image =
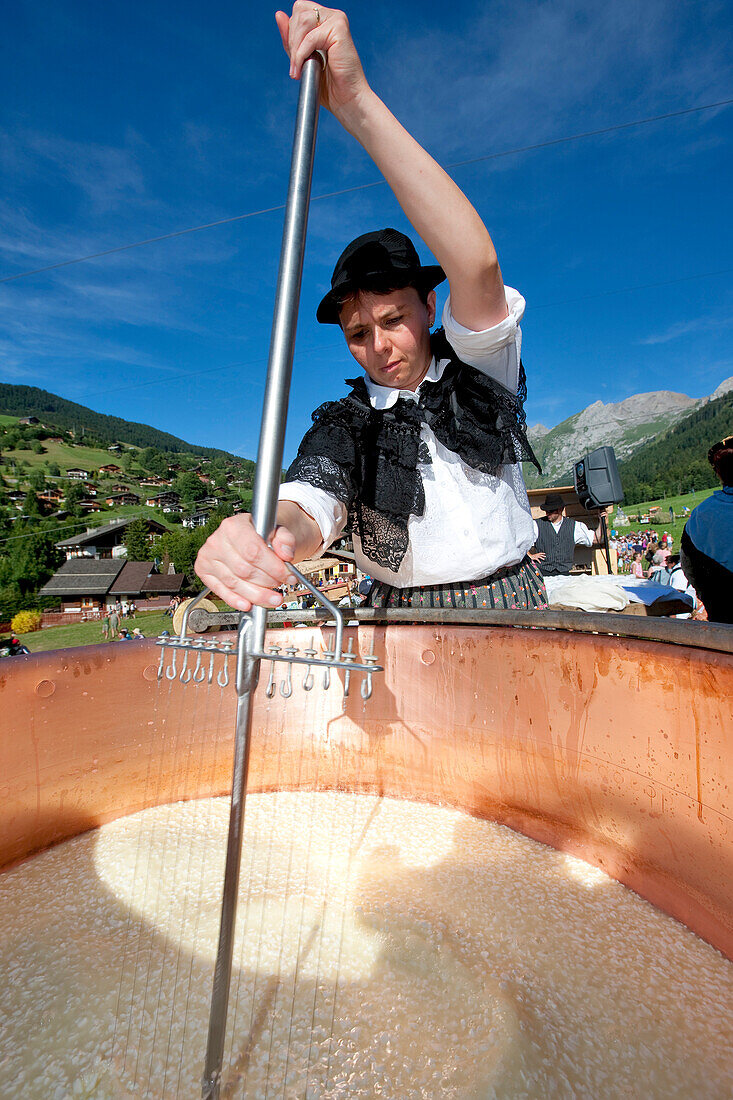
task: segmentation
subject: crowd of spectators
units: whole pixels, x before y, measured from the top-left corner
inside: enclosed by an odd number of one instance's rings
[[[694,588],[685,574],[680,562],[680,554],[673,551],[674,537],[667,531],[660,533],[651,529],[642,530],[620,534],[613,530],[610,545],[616,549],[618,573],[672,587],[691,596],[696,617],[704,617],[704,612]]]
[[[617,551],[618,570],[619,574],[628,574],[646,578],[650,577],[650,573],[665,565],[668,556],[673,552],[674,544],[673,536],[666,531],[660,533],[651,529],[622,533],[615,530],[611,532],[610,545]]]
[[[660,536],[651,528],[621,533],[612,530],[611,546],[617,551],[618,573],[630,574],[638,580],[646,580],[670,586],[691,596],[694,602],[694,618],[707,618],[709,622],[733,624],[733,434],[712,445],[707,458],[722,486],[705,499],[691,512],[684,508],[686,522],[681,539],[680,552],[675,554],[672,536],[665,530]],[[674,511],[670,506],[670,518],[674,519]]]

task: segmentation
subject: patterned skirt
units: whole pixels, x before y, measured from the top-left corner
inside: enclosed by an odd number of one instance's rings
[[[419,609],[428,608],[455,609],[493,609],[542,610],[547,608],[548,604],[544,581],[538,567],[527,556],[521,563],[499,570],[493,574],[473,581],[400,588],[375,580],[366,604],[377,609],[408,607]]]

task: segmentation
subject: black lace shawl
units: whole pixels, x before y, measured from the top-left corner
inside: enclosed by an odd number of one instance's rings
[[[430,339],[435,360],[450,359],[439,381],[421,386],[417,401],[400,397],[390,409],[373,410],[364,378],[347,380],[352,392],[338,401],[324,403],[313,414],[313,425],[304,436],[295,459],[287,471],[286,480],[305,482],[327,491],[344,503],[348,513],[348,529],[359,536],[364,554],[375,563],[396,573],[408,549],[408,522],[411,515],[422,516],[426,503],[418,465],[430,463],[429,453],[419,438],[423,422],[429,426],[440,443],[476,470],[499,477],[505,465],[528,460],[542,472],[526,436],[526,421],[523,406],[526,395],[526,376],[520,362],[518,394],[514,394],[489,377],[460,361],[440,328]]]

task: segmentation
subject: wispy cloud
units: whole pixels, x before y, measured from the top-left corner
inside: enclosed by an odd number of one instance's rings
[[[700,33],[700,7],[654,0],[641,6],[634,0],[620,0],[612,5],[588,4],[579,0],[559,0],[553,3],[504,1],[490,5],[460,5],[451,27],[432,28],[416,34],[412,25],[373,53],[368,66],[379,86],[410,127],[447,158],[468,148],[477,154],[575,131],[582,117],[590,123],[627,120],[617,117],[620,108],[633,119],[635,108],[654,111],[673,101],[685,104],[730,88],[732,66],[725,42],[719,35]]]
[[[733,325],[733,317],[715,317],[705,316],[673,323],[665,329],[647,336],[638,341],[640,345],[651,346],[665,344],[685,337],[714,332]]]
[[[57,136],[33,135],[30,139],[30,147],[34,152],[84,193],[96,212],[112,210],[121,205],[143,200],[146,193],[142,170],[133,148],[72,141]]]

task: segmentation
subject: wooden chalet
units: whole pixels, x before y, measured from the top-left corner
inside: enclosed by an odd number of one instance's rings
[[[147,498],[145,502],[146,506],[161,508],[163,512],[168,513],[176,512],[181,513],[184,511],[180,497],[175,491],[168,491]]]
[[[135,601],[153,596],[164,595],[178,595],[185,581],[185,574],[159,574],[154,571],[153,561],[133,562],[126,562],[109,589],[109,596],[113,602],[117,599],[130,599]]]
[[[77,557],[66,561],[54,575],[40,590],[40,597],[60,597],[62,611],[66,613],[94,613],[104,607],[107,595],[111,586],[126,563],[122,560]]]
[[[104,559],[78,557],[66,561],[40,591],[41,596],[51,596],[61,598],[62,613],[94,616],[118,602],[137,602],[151,597],[177,595],[182,588],[185,578],[184,574],[155,574],[153,561],[127,562],[124,558]]]
[[[90,529],[84,533],[56,543],[56,547],[64,551],[68,559],[79,557],[86,557],[98,559],[108,559],[117,556],[118,551],[124,559],[124,550],[120,551],[123,544],[125,529],[137,517],[125,517],[106,525]],[[145,518],[149,537],[166,532],[165,526],[154,520]]]
[[[318,586],[326,586],[334,584],[352,582],[357,579],[357,570],[354,562],[342,560],[334,557],[326,557],[317,559],[308,559],[298,564],[298,569],[314,584]],[[292,587],[295,591],[300,589],[300,583],[296,581]]]
[[[191,529],[205,525],[209,521],[211,508],[202,508],[185,517],[182,522],[183,526]]]

